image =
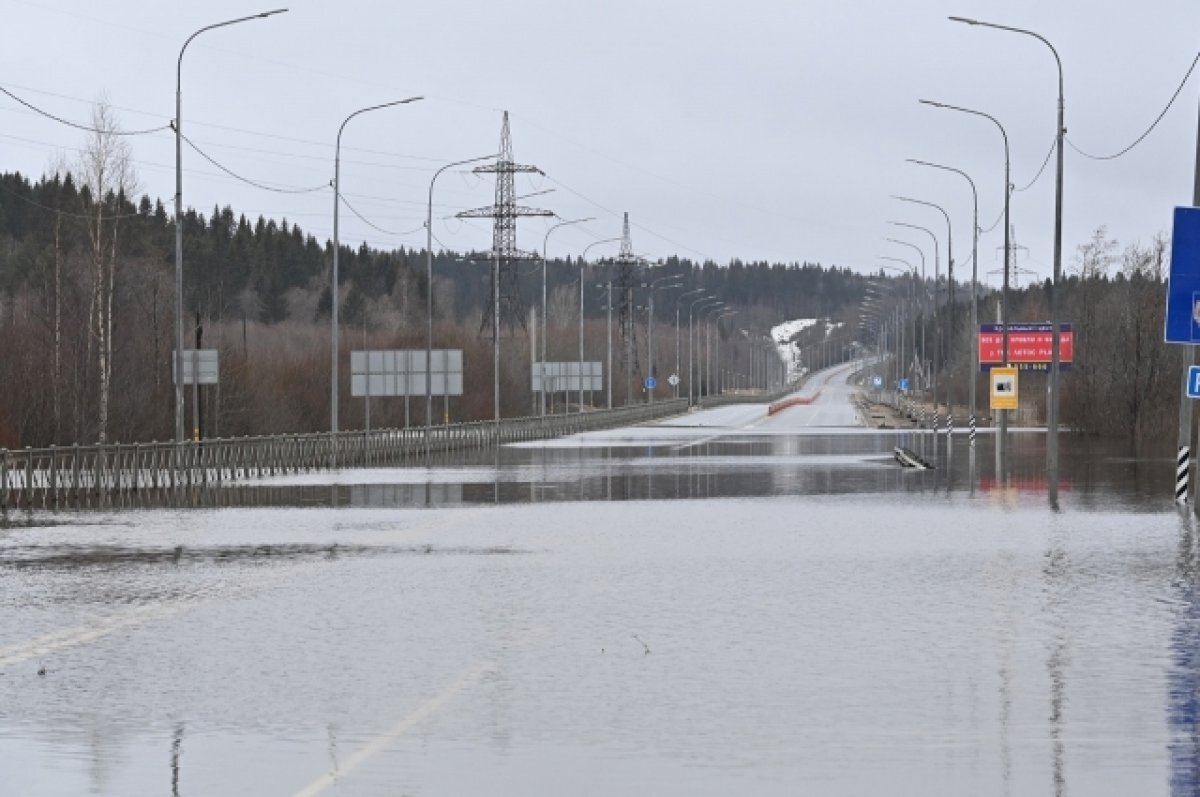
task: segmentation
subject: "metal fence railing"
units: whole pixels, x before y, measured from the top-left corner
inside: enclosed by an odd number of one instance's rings
[[[77,505],[98,496],[224,484],[272,476],[344,467],[420,464],[436,453],[459,450],[482,449],[500,444],[556,437],[591,430],[623,426],[687,412],[686,398],[583,413],[528,417],[415,428],[213,439],[192,443],[139,443],[0,450],[0,508]]]

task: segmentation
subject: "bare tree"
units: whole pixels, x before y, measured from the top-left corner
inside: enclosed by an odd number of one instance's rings
[[[101,444],[107,442],[109,403],[111,392],[113,348],[113,299],[118,268],[118,238],[120,221],[127,197],[137,192],[137,180],[132,168],[130,147],[122,137],[113,111],[106,101],[102,100],[93,107],[91,123],[93,129],[80,152],[77,173],[87,192],[87,232],[91,249],[92,276],[88,320],[91,335],[88,345],[95,344],[98,381],[98,439]]]

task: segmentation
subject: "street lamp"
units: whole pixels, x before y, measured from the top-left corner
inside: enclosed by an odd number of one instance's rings
[[[582,413],[583,399],[583,369],[584,347],[584,271],[588,251],[595,246],[603,244],[613,243],[622,241],[621,237],[615,237],[592,242],[585,247],[580,258],[580,302],[579,335],[579,412]],[[611,373],[609,377],[611,382]]]
[[[935,203],[913,198],[893,195],[893,199],[934,208],[941,213],[947,224],[947,259],[948,263],[947,306],[948,312],[946,341],[938,355],[940,367],[942,358],[949,362],[953,346],[954,327],[953,304],[953,267],[952,244],[952,227],[949,215],[945,209]],[[952,459],[952,442],[953,420],[951,382],[948,378],[943,381],[947,407],[947,457]],[[936,265],[937,261],[935,255],[935,319],[937,304],[936,298],[937,288]],[[935,426],[937,419],[937,400],[935,391]],[[941,335],[937,335],[937,341],[941,341]]]
[[[695,373],[693,352],[694,348],[693,317],[695,311],[698,306],[703,308],[712,302],[719,302],[714,295],[705,295],[692,302],[689,308],[689,371],[688,375],[689,403],[689,407],[693,405],[694,401],[693,396],[693,386]]]
[[[1001,301],[1002,331],[1002,358],[1005,366],[1009,366],[1009,331],[1010,321],[1008,310],[1011,250],[1010,231],[1010,200],[1012,188],[1010,177],[1010,156],[1009,141],[1006,130],[996,118],[984,112],[957,106],[921,99],[921,103],[934,107],[961,112],[989,119],[999,130],[1003,140],[1005,161],[1003,222],[1004,226],[1004,256],[1003,285]],[[998,410],[1000,423],[999,440],[996,449],[996,461],[997,477],[1002,480],[1007,476],[1007,410]],[[1060,162],[1061,169],[1061,146],[1059,146]]]
[[[711,329],[706,323],[705,315],[710,314],[716,315],[725,310],[727,306],[724,301],[718,301],[717,303],[703,307],[701,311],[701,323],[704,327],[705,353],[701,371],[701,381],[705,391],[705,395],[712,396],[712,365],[711,361],[712,349],[712,342]],[[713,320],[709,317],[708,321]]]
[[[425,421],[427,454],[432,423],[431,358],[432,348],[433,306],[432,294],[433,290],[432,269],[433,260],[432,249],[432,210],[434,185],[438,177],[447,169],[495,158],[499,155],[489,155],[448,163],[437,169],[431,179],[429,188],[426,225],[427,235],[427,282],[426,286],[427,298],[427,334],[425,386],[426,390],[426,417]]]
[[[561,227],[593,221],[594,217],[583,218],[563,221],[553,225],[548,229],[544,237],[542,265],[542,333],[541,347],[542,375],[542,387],[540,403],[540,415],[545,416],[546,376],[545,372],[546,352],[547,312],[548,308],[547,299],[547,250],[550,234]]]
[[[681,351],[680,342],[680,308],[682,301],[685,297],[696,295],[704,292],[705,288],[701,287],[682,293],[677,297],[675,314],[676,318],[676,325],[675,369],[676,383],[673,387],[673,398],[679,398],[679,385],[681,365],[680,355]]]
[[[175,398],[175,443],[184,443],[183,340],[183,269],[182,132],[181,89],[182,60],[188,45],[202,33],[215,29],[257,19],[262,19],[286,12],[288,9],[278,9],[228,20],[202,27],[191,34],[185,41],[180,50],[177,63],[176,113],[174,123],[176,146],[175,236],[176,309]],[[193,403],[198,399],[198,375],[193,373]]]
[[[649,290],[648,307],[648,373],[651,378],[656,378],[653,341],[654,311],[654,291],[660,289],[669,289],[683,286],[678,275],[668,275],[652,280],[648,285]],[[654,395],[655,388],[647,388],[648,398],[648,403],[653,405]],[[657,284],[667,280],[676,280],[663,285]]]
[[[970,176],[960,169],[917,159],[906,159],[910,163],[955,173],[964,178],[971,187],[973,200],[973,213],[971,307],[971,333],[973,338],[978,332],[977,297],[978,289],[978,240],[979,236],[978,215],[978,197],[976,185]],[[979,371],[978,354],[978,345],[972,345],[972,365],[968,380],[969,406],[969,444],[971,471],[974,472],[977,403],[976,390],[977,375]],[[953,329],[953,281],[951,280],[950,290],[951,304],[951,326]]]
[[[722,312],[715,316],[716,332],[715,338],[716,352],[714,359],[717,369],[717,391],[718,395],[723,394],[724,390],[723,381],[721,377],[720,358],[719,346],[720,338],[720,323],[722,319],[738,314],[736,309],[728,308]],[[712,366],[710,364],[710,376]]]
[[[938,369],[942,355],[941,350],[941,326],[939,320],[939,309],[937,305],[937,287],[940,276],[940,269],[937,236],[933,231],[923,226],[900,222],[891,221],[892,225],[921,231],[929,235],[932,241],[935,258],[935,276],[933,286],[933,302],[932,313],[935,335],[935,351],[930,375],[932,380],[933,412],[933,452],[936,459],[938,448],[937,435],[940,419],[940,412],[938,404]]]
[[[1047,474],[1049,498],[1052,505],[1057,505],[1058,475],[1058,445],[1060,330],[1056,309],[1056,295],[1061,276],[1064,167],[1063,145],[1065,133],[1064,102],[1064,80],[1062,62],[1056,49],[1046,38],[1033,31],[966,18],[951,16],[949,20],[976,26],[986,27],[1033,37],[1047,46],[1055,59],[1058,75],[1056,146],[1055,227],[1053,261],[1053,278],[1048,297],[1049,312],[1052,331],[1052,360],[1048,385],[1047,438]]]
[[[338,368],[339,364],[338,347],[338,338],[339,238],[339,207],[341,202],[340,187],[340,143],[343,132],[349,121],[357,116],[372,111],[418,101],[424,97],[416,96],[404,99],[362,108],[348,115],[339,127],[335,147],[334,203],[333,226],[333,248],[331,292],[331,432],[334,436],[338,431]],[[336,441],[331,438],[332,449],[336,465]]]

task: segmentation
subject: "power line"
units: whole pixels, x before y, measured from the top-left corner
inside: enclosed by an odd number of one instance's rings
[[[1137,146],[1150,135],[1171,108],[1183,89],[1200,60],[1200,53],[1198,53],[1175,91],[1166,105],[1146,131],[1125,148],[1113,154],[1100,156],[1085,152],[1067,138],[1067,142],[1076,152],[1085,157],[1094,160],[1111,160],[1121,157]]]
[[[180,134],[182,139],[196,152],[211,164],[235,179],[262,190],[285,194],[299,194],[312,193],[323,190],[329,186],[325,184],[307,188],[293,187],[289,188],[269,186],[239,175],[215,160],[184,135]]]
[[[101,129],[71,121],[58,116],[36,106],[0,85],[0,92],[25,107],[44,117],[48,118],[64,125],[90,133],[107,134],[122,136],[129,136],[146,135],[160,132],[171,128],[169,124],[153,128],[130,131],[124,131],[117,129]]]
[[[1054,152],[1057,141],[1057,136],[1054,141],[1052,141],[1048,152],[1035,176],[1024,186],[1020,188],[1013,188],[1014,192],[1022,192],[1027,190],[1037,183],[1044,172],[1049,162],[1051,156]]]
[[[406,237],[424,229],[424,224],[409,231],[403,232],[393,231],[380,227],[369,220],[361,214],[346,200],[345,195],[339,193],[339,199],[358,219],[372,228],[382,233],[399,237]]]

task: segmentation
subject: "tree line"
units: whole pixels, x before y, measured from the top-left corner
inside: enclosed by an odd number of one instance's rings
[[[14,172],[0,175],[0,447],[172,439],[174,427],[174,390],[171,364],[175,338],[175,219],[162,202],[140,194],[127,152],[109,111],[100,105],[80,158],[36,179]],[[221,384],[201,391],[205,433],[227,435],[322,431],[329,427],[329,329],[332,246],[284,219],[248,218],[227,206],[183,215],[185,347],[218,348],[221,359]],[[465,395],[452,401],[453,420],[487,419],[491,416],[491,332],[480,328],[491,295],[491,263],[471,261],[452,251],[433,252],[432,285],[427,278],[425,249],[378,250],[363,245],[339,250],[343,429],[365,423],[364,402],[349,398],[349,349],[425,348],[426,302],[432,298],[435,348],[462,348],[467,365]],[[752,340],[783,319],[841,315],[861,299],[867,278],[853,271],[810,263],[733,262],[722,265],[673,257],[648,267],[638,279],[677,277],[683,288],[656,294],[655,371],[675,370],[677,309],[686,331],[687,305],[672,296],[701,287],[740,311],[734,322],[718,327],[726,353],[748,360]],[[581,262],[568,257],[547,262],[548,360],[576,360]],[[531,329],[505,329],[501,378],[504,416],[526,414],[532,405],[529,371]],[[590,286],[616,278],[615,266],[603,262],[585,267],[584,311],[590,359],[604,359],[607,293]],[[641,379],[648,371],[644,309],[638,309],[635,362],[615,361],[616,401],[641,400]],[[370,415],[374,426],[424,422],[403,400],[375,400]],[[518,269],[519,292],[527,307],[541,304],[541,264],[521,263]]]

